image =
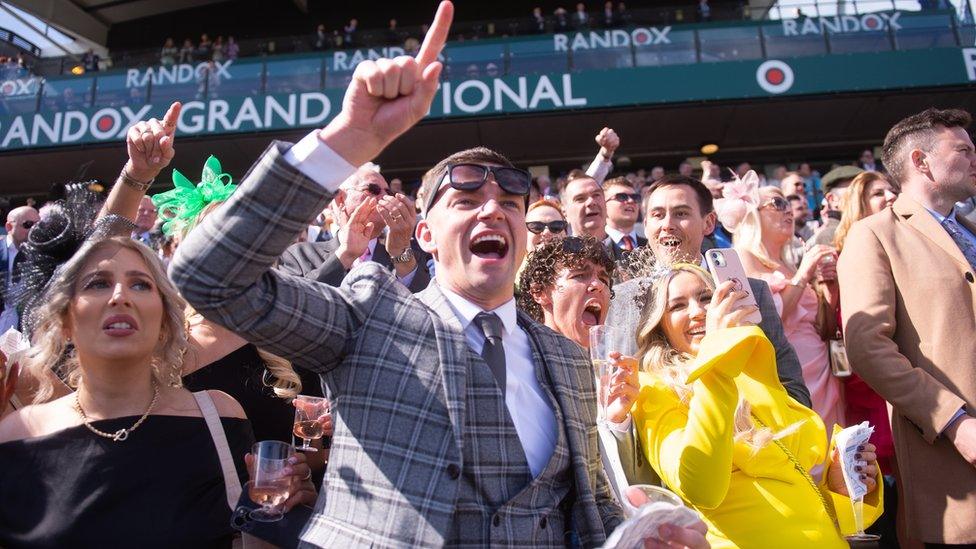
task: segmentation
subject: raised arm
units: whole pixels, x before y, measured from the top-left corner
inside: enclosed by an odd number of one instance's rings
[[[450,2],[442,2],[417,58],[402,57],[392,60],[365,61],[358,66],[344,99],[341,113],[323,129],[313,132],[294,147],[275,142],[250,171],[229,201],[210,215],[180,245],[170,267],[170,276],[197,311],[258,345],[311,370],[324,371],[338,365],[353,334],[378,300],[388,293],[407,293],[406,289],[379,266],[363,265],[338,289],[272,270],[273,263],[308,225],[320,214],[332,193],[360,165],[378,155],[382,149],[427,114],[436,90],[441,66],[436,60],[448,34],[454,8]],[[357,213],[362,217],[350,225],[365,224],[377,200],[371,197]]]
[[[164,168],[168,166],[175,155],[175,133],[181,109],[181,103],[175,102],[169,108],[162,121],[154,118],[134,124],[128,131],[126,137],[126,144],[128,159],[109,194],[99,216],[114,214],[135,220],[139,204],[152,182]]]
[[[600,150],[586,171],[587,175],[593,178],[601,185],[607,176],[611,172],[613,167],[612,158],[620,143],[620,139],[613,129],[604,127],[595,138],[596,143],[600,146]]]

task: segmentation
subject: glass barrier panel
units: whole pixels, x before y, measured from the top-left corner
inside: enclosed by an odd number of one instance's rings
[[[224,97],[245,97],[257,95],[262,92],[262,73],[265,65],[259,60],[224,60],[220,66],[214,66],[216,78],[211,78],[208,94],[209,98]],[[321,64],[317,58],[314,63],[310,62],[304,66],[309,71],[314,70],[319,71],[314,75],[315,89],[319,89],[321,83],[319,75],[321,71]],[[288,64],[290,60],[282,60],[273,62]],[[271,85],[271,79],[269,75],[268,82],[269,89]],[[272,63],[267,62],[269,70]]]
[[[313,91],[319,91],[322,86],[322,70],[323,62],[320,57],[309,57],[296,59],[267,61],[267,93],[287,93]]]
[[[133,84],[139,87],[150,86],[150,102],[157,105],[167,105],[176,101],[186,102],[205,99],[205,80],[207,72],[207,63],[190,63],[167,66],[157,66],[150,69],[139,69],[139,76]],[[136,70],[130,68],[130,72]]]
[[[701,28],[698,33],[702,62],[717,62],[756,59],[762,58],[762,48],[760,40],[758,26],[745,26],[743,27],[713,28]]]
[[[828,37],[830,44],[831,53],[837,54],[888,51],[892,49],[891,39],[887,31],[883,27],[879,30],[848,32],[829,32]]]
[[[631,47],[628,46],[624,47],[612,47],[588,50],[584,49],[577,50],[572,53],[571,62],[573,69],[577,71],[584,70],[595,70],[625,68],[629,68],[634,66],[634,56]]]
[[[448,80],[458,80],[502,76],[504,68],[505,45],[501,43],[465,46],[456,46],[444,49],[444,71],[441,78]]]
[[[559,42],[555,37],[539,40],[529,40],[509,43],[509,49],[508,74],[537,74],[542,73],[565,72],[569,67],[569,55],[568,46],[571,35],[553,35],[558,37]]]
[[[41,105],[43,111],[53,112],[82,109],[90,107],[91,101],[92,85],[95,79],[91,77],[72,77],[46,80],[43,89],[43,94]]]
[[[802,20],[785,20],[779,22],[767,23],[762,26],[767,56],[769,58],[800,57],[826,54],[826,42],[818,27],[803,26]]]
[[[25,74],[16,78],[17,73],[12,71],[7,74],[15,77],[9,78],[5,76],[0,83],[0,115],[16,115],[36,112],[38,96],[43,78],[36,76],[30,76]]]
[[[666,34],[663,39],[658,36],[651,40],[634,39],[635,47],[636,66],[654,66],[684,64],[692,64],[696,62],[695,32],[691,30],[676,30],[672,27],[666,27],[659,32]]]
[[[959,28],[960,39],[962,47],[969,47],[976,46],[976,26],[967,26]]]
[[[902,17],[898,22],[899,28],[895,30],[896,47],[900,50],[921,49],[945,47],[956,47],[956,37],[952,27],[952,14],[932,14],[930,15],[916,15],[909,17]]]
[[[127,79],[126,73],[103,73],[96,75],[94,107],[116,107],[144,105],[147,101],[147,87],[143,86],[128,85],[133,83],[131,79]]]

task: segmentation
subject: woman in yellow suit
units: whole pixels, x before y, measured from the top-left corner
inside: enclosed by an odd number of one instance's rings
[[[708,538],[713,547],[847,548],[843,535],[854,532],[853,513],[837,458],[819,415],[790,398],[778,380],[774,349],[762,331],[743,320],[755,307],[736,310],[736,302],[746,295],[727,282],[714,291],[711,277],[696,265],[676,264],[668,274],[657,278],[644,296],[644,313],[637,333],[640,365],[639,391],[632,413],[647,458],[667,486],[703,515],[709,527]],[[870,525],[882,511],[873,444],[865,444],[860,450],[859,475],[870,491],[864,501],[864,526]],[[634,358],[619,360],[630,372],[637,366]],[[826,470],[821,483],[813,479],[821,468]]]

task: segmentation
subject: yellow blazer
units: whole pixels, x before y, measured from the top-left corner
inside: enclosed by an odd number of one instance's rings
[[[775,432],[800,421],[798,429],[780,439],[806,471],[826,463],[830,450],[823,422],[816,413],[790,398],[777,378],[774,349],[759,327],[738,327],[705,336],[690,379],[694,394],[686,405],[660,375],[642,373],[640,393],[632,414],[649,461],[667,486],[703,515],[709,528],[708,539],[714,548],[739,547],[848,548],[841,534],[854,533],[853,514],[850,499],[830,491],[822,481],[817,488],[840,521],[840,530],[834,525],[819,495],[779,446],[771,442],[757,451],[746,443],[734,441],[734,415],[741,394],[752,405],[752,414]],[[871,525],[882,512],[882,489],[879,474],[879,488],[865,498],[864,514],[865,526]]]

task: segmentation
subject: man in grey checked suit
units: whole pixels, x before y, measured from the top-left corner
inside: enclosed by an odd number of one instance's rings
[[[407,57],[359,64],[338,117],[294,146],[276,143],[269,148],[224,207],[210,215],[180,247],[169,274],[196,310],[265,348],[320,374],[332,397],[334,432],[331,458],[315,513],[302,535],[303,542],[319,547],[490,546],[562,547],[568,544],[600,545],[621,520],[620,508],[611,498],[596,448],[594,379],[581,348],[514,310],[513,282],[526,245],[524,225],[525,195],[500,187],[496,167],[472,190],[455,189],[443,175],[427,179],[435,199],[415,232],[420,245],[435,258],[438,279],[416,297],[381,266],[368,261],[352,269],[339,288],[272,270],[272,263],[319,212],[341,181],[426,114],[436,91],[441,65],[436,59],[448,33],[453,6],[443,1],[417,59]],[[350,219],[347,238],[367,239],[374,198],[368,198]],[[490,166],[505,165],[508,160],[483,148],[453,159]]]

